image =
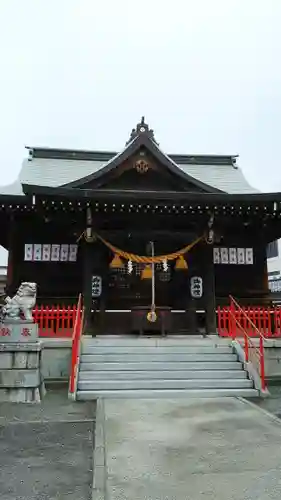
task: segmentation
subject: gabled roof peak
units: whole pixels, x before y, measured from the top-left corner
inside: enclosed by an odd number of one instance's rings
[[[145,123],[145,118],[144,115],[141,119],[141,122],[137,124],[136,128],[132,129],[132,131],[129,139],[126,144],[127,145],[133,140],[138,137],[141,136],[145,136],[151,140],[156,144],[158,145],[158,144],[155,139],[154,134],[154,130],[150,129],[147,123]]]

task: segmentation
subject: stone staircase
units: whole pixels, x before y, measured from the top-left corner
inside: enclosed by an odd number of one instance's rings
[[[254,387],[233,349],[229,340],[215,338],[187,337],[149,338],[112,337],[102,337],[98,338],[83,338],[81,349],[77,389],[77,400],[90,400],[99,398],[141,398],[214,397],[238,396],[245,397],[256,397],[260,394]]]

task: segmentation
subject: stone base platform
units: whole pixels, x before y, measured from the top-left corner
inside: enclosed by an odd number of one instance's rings
[[[6,401],[13,402],[40,402],[45,393],[44,381],[41,372],[41,360],[42,346],[40,342],[20,342],[16,343],[0,343],[0,402]]]

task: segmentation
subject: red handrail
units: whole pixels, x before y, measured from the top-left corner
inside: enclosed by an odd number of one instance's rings
[[[230,321],[231,334],[232,338],[237,340],[237,333],[236,326],[238,326],[244,337],[244,345],[245,361],[249,363],[249,348],[252,348],[259,362],[259,373],[261,381],[261,387],[262,391],[266,391],[265,370],[264,345],[264,341],[267,340],[256,326],[251,319],[247,314],[244,309],[242,309],[236,300],[230,295],[230,303],[231,301],[230,309],[231,323]],[[256,346],[253,341],[244,328],[241,323],[237,318],[235,308],[237,308],[240,313],[246,321],[250,323],[253,328],[258,336],[259,340],[259,347]]]
[[[76,313],[75,321],[73,330],[72,343],[71,367],[69,387],[69,393],[73,395],[76,389],[76,383],[78,364],[80,345],[80,341],[83,328],[84,314],[84,310],[82,307],[82,296],[80,293],[77,306]]]

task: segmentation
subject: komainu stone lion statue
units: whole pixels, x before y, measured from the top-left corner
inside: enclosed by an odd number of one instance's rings
[[[31,321],[33,320],[32,311],[36,303],[37,287],[37,283],[27,282],[22,282],[17,292],[12,298],[8,296],[5,299],[5,304],[2,306],[1,315],[3,319],[23,319]]]

